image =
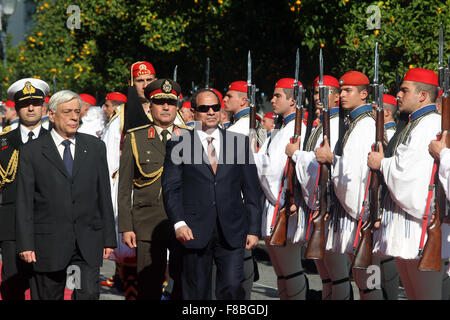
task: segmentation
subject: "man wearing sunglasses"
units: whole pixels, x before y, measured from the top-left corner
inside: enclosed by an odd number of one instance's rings
[[[215,295],[218,299],[245,299],[245,293],[242,284],[244,277],[244,250],[252,249],[257,245],[260,234],[261,212],[260,191],[256,169],[250,150],[248,137],[219,128],[221,103],[218,95],[210,89],[201,89],[194,94],[191,103],[194,110],[194,119],[201,124],[201,128],[197,127],[178,138],[168,142],[162,180],[165,209],[170,220],[174,225],[177,240],[182,243],[182,293],[185,300],[202,300],[211,299],[212,292],[212,268],[214,260],[217,267]]]
[[[15,102],[15,109],[19,118],[19,127],[5,134],[0,137],[0,165],[3,169],[0,178],[0,183],[2,196],[0,210],[0,244],[2,251],[2,261],[3,263],[1,275],[2,281],[0,289],[3,300],[25,300],[25,292],[29,287],[29,281],[31,277],[32,266],[20,260],[16,253],[16,248],[15,219],[17,188],[16,177],[16,171],[18,168],[18,151],[20,146],[48,132],[41,125],[42,108],[45,98],[49,92],[49,85],[42,80],[29,78],[19,80],[10,86],[7,92],[9,101]]]
[[[132,249],[136,248],[137,264],[137,271],[138,299],[144,299],[161,300],[161,289],[164,281],[167,262],[167,249],[169,249],[171,261],[174,256],[175,237],[173,227],[170,223],[164,210],[161,187],[161,177],[166,149],[166,143],[172,137],[181,133],[179,126],[174,126],[177,107],[177,100],[181,90],[180,86],[175,82],[169,79],[159,79],[149,84],[144,90],[145,96],[150,102],[150,107],[153,123],[128,130],[123,144],[119,172],[118,211],[118,230],[122,235],[122,241]]]

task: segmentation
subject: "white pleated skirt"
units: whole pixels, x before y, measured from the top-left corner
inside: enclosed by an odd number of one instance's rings
[[[358,221],[350,216],[344,209],[338,201],[331,207],[331,215],[328,228],[328,235],[326,239],[326,250],[331,252],[343,254],[346,253],[351,254],[353,251],[353,245],[355,238],[357,226]]]

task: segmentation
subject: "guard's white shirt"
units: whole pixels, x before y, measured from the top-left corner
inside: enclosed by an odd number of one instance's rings
[[[293,154],[292,158],[296,165],[295,167],[297,176],[301,186],[304,199],[308,207],[312,209],[314,193],[319,166],[319,164],[316,159],[314,151],[309,151],[298,150]],[[339,117],[334,117],[330,119],[330,135],[331,139],[330,144],[331,151],[333,151],[339,136]],[[314,150],[320,147],[323,140],[323,132],[322,128],[315,128],[311,133],[310,138],[316,129],[321,131],[321,133],[317,140]],[[302,149],[303,145],[300,146]]]
[[[367,164],[367,157],[375,140],[375,120],[371,117],[366,117],[358,122],[350,134],[344,147],[342,156],[336,156],[336,162],[332,169],[332,179],[334,186],[335,194],[345,211],[354,219],[359,219],[365,194],[365,190],[367,183],[369,171]]]
[[[234,124],[230,125],[227,130],[233,132],[243,134],[247,136],[249,136],[250,128],[249,130],[250,122],[250,118],[248,117],[241,117],[241,118],[237,120]]]
[[[424,216],[426,205],[429,185],[434,161],[428,151],[429,143],[436,138],[441,126],[441,117],[437,114],[430,114],[421,119],[409,136],[405,144],[400,144],[397,149],[393,157],[382,159],[380,172],[381,171],[392,198],[403,210],[416,218],[420,219]]]
[[[265,141],[258,153],[254,154],[254,158],[261,186],[267,200],[264,208],[262,220],[262,236],[267,237],[271,235],[271,224],[273,216],[275,204],[276,204],[287,159],[285,151],[286,145],[290,142],[290,138],[294,135],[295,119],[287,124],[283,129],[272,131],[271,137]],[[291,222],[288,227],[288,238],[292,239],[297,225]],[[286,180],[280,198],[280,209],[284,204],[284,195],[287,185]],[[303,136],[306,131],[306,127],[302,121],[302,133],[300,145],[303,145]],[[289,221],[296,221],[296,219],[290,219]]]
[[[120,105],[115,112],[117,112],[115,116],[104,129],[101,139],[105,142],[107,156],[108,168],[111,185],[113,185],[112,176],[115,172],[119,170],[120,164],[120,143],[121,139],[120,116],[119,114],[120,110]]]
[[[103,131],[105,127],[107,119],[106,115],[102,108],[97,106],[91,106],[86,114],[82,119],[82,125],[79,127],[78,132],[89,134],[96,137],[101,137]]]
[[[450,150],[449,148],[445,148],[441,151],[440,156],[439,178],[439,179],[445,191],[446,196],[449,201],[450,201]]]

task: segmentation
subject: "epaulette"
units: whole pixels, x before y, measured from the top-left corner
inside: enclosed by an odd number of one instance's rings
[[[137,127],[127,130],[127,133],[129,133],[142,129],[146,128],[152,125],[153,124],[147,124],[139,127]]]
[[[0,136],[4,135],[10,132],[11,131],[11,127],[9,126],[8,126],[4,128],[2,132],[0,132]]]
[[[195,129],[193,127],[185,125],[186,124],[179,124],[175,125],[175,126],[181,129],[191,130]]]

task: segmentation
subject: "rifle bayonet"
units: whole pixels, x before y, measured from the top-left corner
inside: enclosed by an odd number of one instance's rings
[[[176,83],[177,79],[177,70],[178,66],[176,65],[174,69],[173,76],[173,81],[175,81]]]
[[[209,89],[210,73],[210,59],[211,58],[207,57],[206,68],[206,79],[205,88]]]

